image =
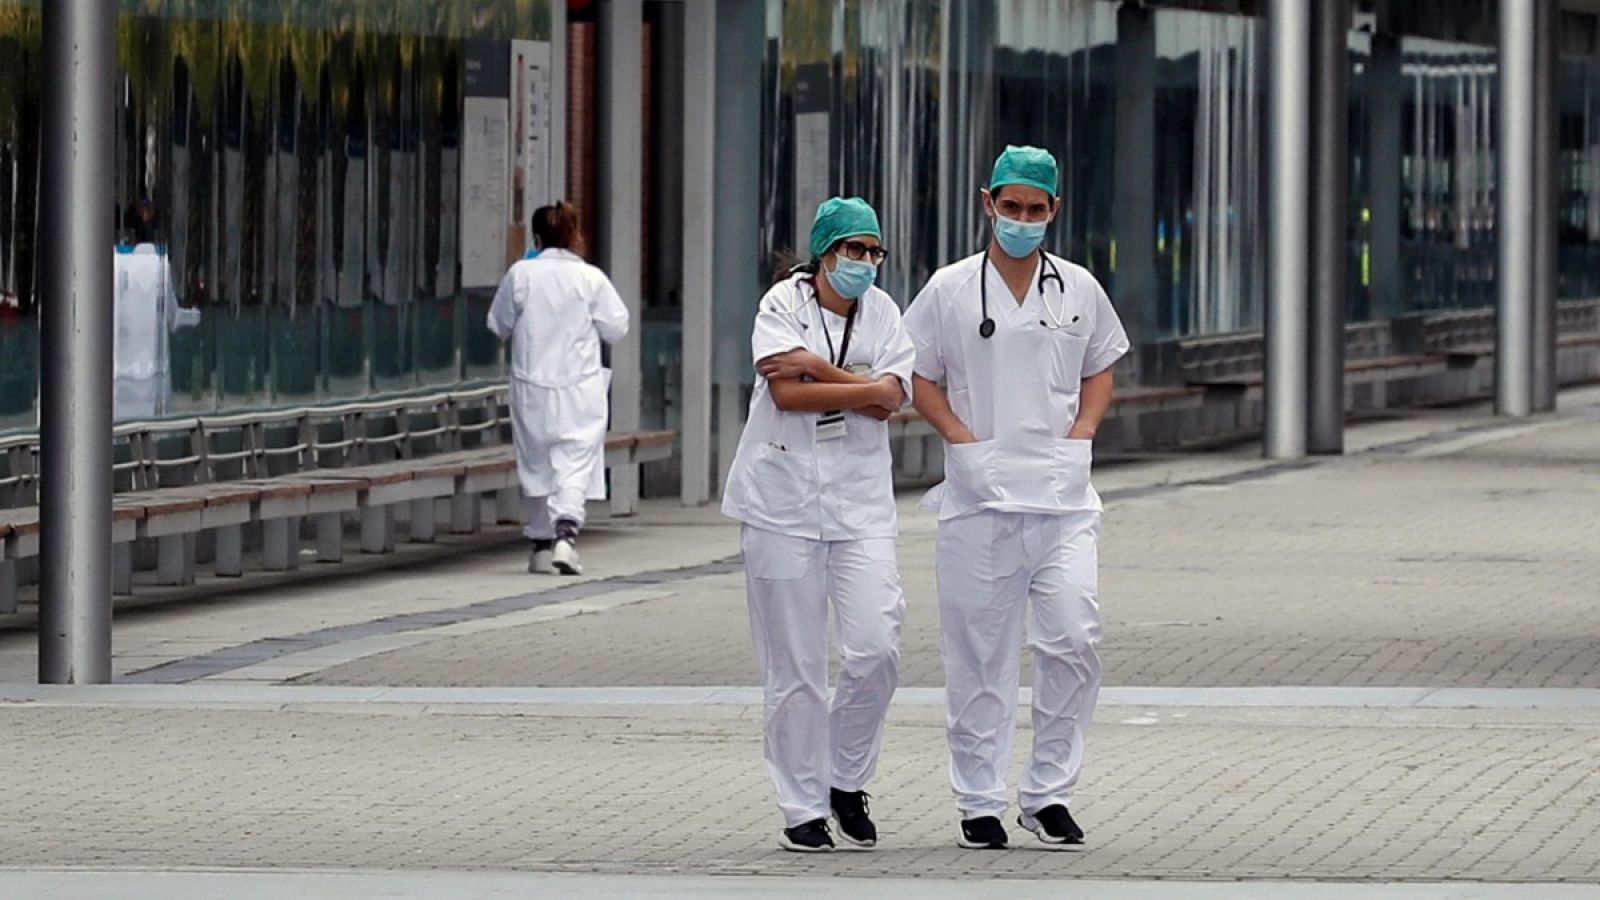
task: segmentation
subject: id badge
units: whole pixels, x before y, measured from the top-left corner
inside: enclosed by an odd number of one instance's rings
[[[820,415],[816,424],[815,438],[818,442],[841,439],[846,436],[847,430],[844,413],[840,411],[829,411]]]

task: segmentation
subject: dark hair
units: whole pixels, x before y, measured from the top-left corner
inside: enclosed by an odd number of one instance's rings
[[[771,284],[775,285],[791,278],[797,274],[804,274],[814,277],[819,268],[820,260],[814,259],[803,261],[799,254],[789,249],[780,249],[773,254],[772,263],[773,279]]]
[[[123,212],[122,225],[126,238],[134,243],[153,243],[156,239],[156,219],[154,205],[149,199],[142,199],[126,206]]]
[[[533,213],[531,225],[536,242],[541,249],[559,248],[569,250],[582,255],[585,249],[585,242],[581,231],[577,209],[565,201],[557,201],[554,205],[541,207]]]

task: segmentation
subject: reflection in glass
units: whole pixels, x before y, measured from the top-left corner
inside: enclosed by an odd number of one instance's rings
[[[468,345],[484,325],[467,314],[458,274],[462,42],[485,38],[509,47],[510,38],[550,39],[550,0],[405,0],[393,3],[329,0],[261,4],[247,0],[122,0],[117,32],[116,195],[106,205],[119,211],[145,203],[154,213],[154,244],[170,267],[177,311],[197,326],[164,330],[165,375],[156,414],[223,410],[360,397],[464,380]],[[38,3],[0,0],[0,360],[0,430],[34,428],[37,387],[36,230],[40,29]],[[473,366],[472,377],[500,375],[499,348],[491,344],[489,355]]]

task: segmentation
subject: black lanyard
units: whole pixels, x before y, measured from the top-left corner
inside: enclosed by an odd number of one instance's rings
[[[841,369],[845,369],[845,361],[850,344],[854,322],[860,306],[860,299],[854,301],[849,312],[846,317],[846,324],[837,357],[834,356],[834,347],[827,324],[819,294],[816,299],[823,333],[828,344],[830,362],[836,367]]]

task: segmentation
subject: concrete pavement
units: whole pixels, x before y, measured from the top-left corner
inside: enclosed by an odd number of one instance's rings
[[[1565,394],[1561,414],[1507,427],[1472,409],[1434,412],[1355,429],[1349,458],[1271,467],[1245,451],[1158,458],[1103,468],[1096,479],[1109,503],[1102,579],[1107,689],[1076,811],[1092,841],[1085,853],[1038,852],[1014,826],[1010,853],[957,851],[945,765],[929,519],[907,510],[901,560],[910,596],[902,689],[892,713],[874,805],[885,837],[881,851],[798,858],[775,849],[777,819],[759,748],[759,698],[734,553],[737,531],[708,511],[652,506],[638,521],[608,524],[585,542],[593,576],[573,583],[526,576],[520,550],[482,549],[408,570],[135,612],[118,621],[119,674],[143,684],[75,692],[0,685],[0,893],[9,896],[321,896],[720,895],[816,893],[842,874],[866,897],[917,888],[934,896],[1012,895],[1035,879],[1082,878],[1093,896],[1582,896],[1600,882],[1600,785],[1592,762],[1600,737],[1600,484],[1600,390]],[[0,677],[19,683],[32,678],[31,635],[0,634]]]

